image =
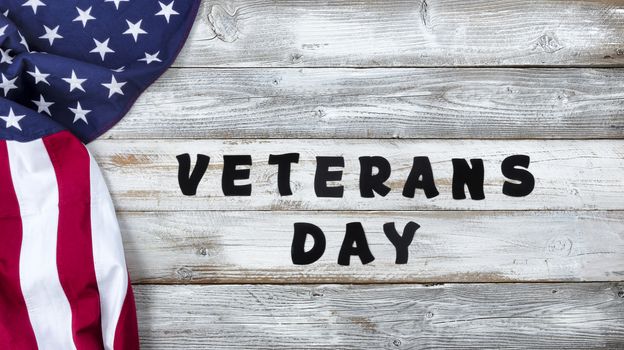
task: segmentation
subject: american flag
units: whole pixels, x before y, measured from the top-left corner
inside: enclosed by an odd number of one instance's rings
[[[98,167],[84,145],[108,130],[121,119],[141,93],[171,65],[189,33],[199,6],[198,0],[0,0],[0,349],[137,349],[139,345],[135,307],[126,267],[120,233],[111,199]]]

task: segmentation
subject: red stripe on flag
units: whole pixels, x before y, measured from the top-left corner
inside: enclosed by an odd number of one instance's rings
[[[130,279],[128,277],[128,286],[125,299],[122,308],[115,333],[114,350],[134,350],[139,349],[140,345],[138,334],[138,328],[136,314],[135,303]]]
[[[36,349],[37,345],[35,336],[30,323],[27,307],[21,289],[19,275],[19,263],[22,239],[22,225],[18,200],[13,185],[10,169],[6,141],[0,141],[0,280],[0,349]]]
[[[75,344],[78,350],[87,349],[102,349],[103,345],[100,315],[100,303],[93,258],[90,212],[91,208],[90,179],[90,159],[87,150],[81,142],[69,132],[65,131],[43,138],[45,146],[50,156],[56,174],[59,192],[59,214],[57,252],[57,266],[60,281],[71,307],[72,313],[72,331]]]

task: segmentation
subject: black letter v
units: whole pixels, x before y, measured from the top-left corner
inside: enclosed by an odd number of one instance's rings
[[[187,153],[176,156],[179,164],[178,179],[179,185],[181,190],[184,195],[191,196],[195,195],[199,184],[209,165],[210,157],[202,154],[197,154],[197,161],[192,173],[189,177],[190,169],[190,155]]]

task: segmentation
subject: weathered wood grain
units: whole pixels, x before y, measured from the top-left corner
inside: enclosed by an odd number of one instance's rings
[[[421,1],[377,1],[357,0],[339,1],[208,0],[204,3],[189,41],[177,62],[177,66],[229,67],[326,66],[444,66],[555,65],[559,66],[580,65],[594,65],[611,66],[624,64],[624,4],[620,1],[524,1],[506,0],[493,2],[484,0],[472,1],[453,0]]]
[[[171,69],[141,97],[121,123],[111,130],[104,138],[140,139],[145,138],[430,138],[624,138],[624,69],[407,69]]]
[[[624,345],[624,285],[612,283],[588,283],[584,284],[489,284],[413,285],[356,286],[340,285],[279,286],[269,285],[156,286],[135,286],[142,347],[148,349],[390,349],[621,349]]]
[[[245,0],[206,0],[189,41],[175,66],[162,78],[137,102],[129,116],[104,138],[142,140],[100,141],[91,146],[105,173],[120,213],[128,264],[135,286],[143,349],[357,349],[510,348],[624,349],[624,285],[620,283],[499,283],[432,285],[300,285],[306,283],[486,282],[621,281],[624,274],[624,141],[508,141],[503,139],[623,139],[624,69],[499,68],[503,66],[534,67],[624,67],[624,4],[620,1],[378,1],[356,0],[336,2]],[[450,198],[451,157],[484,158],[486,163],[486,201],[455,201]],[[392,192],[387,198],[361,199],[356,187],[358,155],[384,155],[393,163]],[[295,266],[289,261],[293,222],[309,221],[325,229],[328,245],[323,259],[311,266]],[[534,194],[520,200],[501,195],[500,160],[517,152],[530,155],[537,184]],[[220,189],[221,154],[253,154],[253,197],[224,198]],[[312,190],[315,155],[345,155],[344,199],[317,199]],[[430,155],[441,195],[434,200],[404,198],[399,195],[413,156]],[[362,221],[376,261],[363,267],[356,258],[348,268],[335,264],[346,222]],[[196,197],[183,197],[177,186],[177,153],[208,153],[213,161]],[[395,250],[380,229],[385,222],[396,222],[399,228],[409,220],[420,223],[407,265],[394,265]],[[278,197],[275,167],[265,164],[269,153],[302,152],[302,162],[293,169],[293,197]],[[313,138],[498,139],[502,140],[410,141],[318,140]],[[301,283],[297,285],[190,285],[194,283]],[[154,139],[211,138],[203,141],[160,141]],[[300,140],[261,141],[257,138],[291,138]],[[404,67],[449,67],[421,69]]]
[[[134,283],[357,283],[560,281],[619,281],[624,275],[624,212],[617,211],[605,212],[471,212],[148,212],[123,212],[119,215],[130,272]],[[294,222],[308,222],[319,226],[325,233],[327,245],[323,258],[311,265],[293,265],[290,254]],[[362,222],[375,261],[363,266],[356,255],[348,267],[337,265],[337,258],[344,235],[345,225],[350,222]],[[409,220],[421,225],[410,246],[408,264],[395,265],[396,250],[381,229],[385,222],[395,222],[399,233]],[[308,238],[308,249],[313,244]]]
[[[340,210],[541,210],[575,210],[624,209],[624,140],[560,141],[427,140],[423,141],[401,140],[303,140],[142,140],[96,141],[90,146],[104,172],[118,209],[123,210]],[[452,158],[483,158],[485,167],[484,200],[453,200],[452,195]],[[251,154],[254,162],[251,171],[252,195],[248,197],[224,197],[221,187],[222,154]],[[531,157],[530,169],[536,180],[535,190],[529,196],[520,198],[506,197],[502,192],[503,177],[500,170],[502,159],[514,154],[525,154]],[[386,184],[393,189],[386,197],[361,198],[359,190],[359,156],[386,156],[394,171]],[[317,155],[326,156],[345,156],[345,166],[342,184],[345,189],[344,198],[317,198],[313,189]],[[412,157],[424,155],[430,158],[440,195],[429,200],[419,191],[414,199],[402,197],[402,189],[412,166]],[[177,154],[191,153],[194,166],[196,153],[205,153],[213,158],[195,196],[185,197],[179,190]],[[269,153],[279,154],[300,151],[300,163],[293,165],[291,180],[294,195],[281,197],[277,188],[277,166],[268,164]]]

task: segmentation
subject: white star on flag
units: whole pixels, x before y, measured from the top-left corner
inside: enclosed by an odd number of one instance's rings
[[[127,83],[125,82],[117,82],[114,76],[112,76],[111,81],[112,82],[107,84],[105,83],[102,84],[103,86],[109,89],[109,93],[108,98],[112,97],[115,93],[122,95],[124,95],[124,94],[121,88]]]
[[[75,123],[79,120],[83,120],[84,122],[88,124],[88,122],[86,118],[86,115],[92,110],[87,110],[83,109],[79,102],[77,102],[77,106],[74,108],[68,108],[75,114],[74,118],[73,123]]]
[[[160,15],[165,17],[165,18],[168,24],[172,15],[178,15],[179,13],[174,10],[173,7],[174,1],[172,1],[167,5],[166,5],[159,1],[159,2],[161,9],[156,15]]]
[[[16,116],[13,111],[11,107],[8,116],[0,116],[0,119],[4,120],[6,123],[6,128],[13,127],[21,131],[22,130],[19,121],[25,117],[25,115],[20,115]]]
[[[38,108],[37,112],[40,113],[44,112],[51,116],[51,111],[50,113],[49,107],[55,103],[53,102],[49,102],[44,99],[43,95],[40,95],[40,99],[38,101],[36,100],[32,100],[32,101]]]
[[[157,62],[162,62],[158,57],[160,51],[157,52],[153,54],[147,54],[149,53],[145,52],[145,58],[140,59],[137,61],[143,61],[149,64],[156,61]]]
[[[7,25],[6,25],[0,28],[0,36],[4,36],[7,28],[9,26]]]
[[[77,77],[74,71],[73,69],[70,78],[63,78],[63,80],[70,84],[70,91],[71,93],[74,89],[78,89],[84,92],[87,92],[83,89],[82,84],[88,79],[81,79]]]
[[[28,52],[31,52],[27,42],[25,38],[18,29],[18,36],[19,34],[21,41],[20,39],[20,44],[24,46]]]
[[[135,42],[137,42],[139,34],[148,34],[147,32],[143,30],[140,26],[141,26],[142,20],[137,21],[139,22],[133,23],[128,20],[126,20],[126,21],[128,25],[128,29],[122,34],[131,34],[133,37]]]
[[[105,0],[105,2],[113,2],[115,5],[116,9],[119,9],[119,4],[122,2],[127,2],[130,0]]]
[[[11,64],[13,63],[13,57],[10,56],[11,49],[4,50],[0,48],[0,55],[1,55],[0,59],[0,63],[4,63]]]
[[[38,13],[37,12],[37,8],[41,6],[46,6],[46,4],[39,0],[29,0],[22,4],[23,8],[25,6],[30,6],[33,10],[34,14]]]
[[[105,59],[105,55],[108,53],[114,53],[115,51],[109,48],[108,45],[110,39],[108,37],[105,41],[101,42],[94,38],[94,43],[95,41],[96,46],[92,51],[91,49],[90,53],[99,53],[103,62]]]
[[[14,84],[18,77],[14,77],[16,78],[10,80],[6,78],[4,74],[2,72],[1,77],[2,77],[2,81],[0,84],[0,88],[2,88],[4,92],[4,96],[6,97],[9,91],[18,87]]]
[[[43,35],[38,38],[43,39],[47,39],[49,42],[50,46],[52,46],[55,39],[58,39],[63,38],[59,33],[58,35],[58,30],[60,26],[58,25],[53,29],[49,28],[45,24],[44,27],[46,34]]]
[[[39,84],[37,83],[42,82],[48,85],[50,85],[51,84],[47,81],[47,77],[51,74],[47,74],[40,72],[37,66],[34,67],[35,70],[33,71],[27,71],[28,74],[34,77],[35,81],[35,84]]]
[[[89,7],[89,8],[85,10],[81,10],[80,8],[76,7],[77,10],[79,15],[72,21],[78,21],[82,22],[84,28],[89,20],[93,20],[97,18],[91,16],[90,11],[91,13],[92,7]]]

